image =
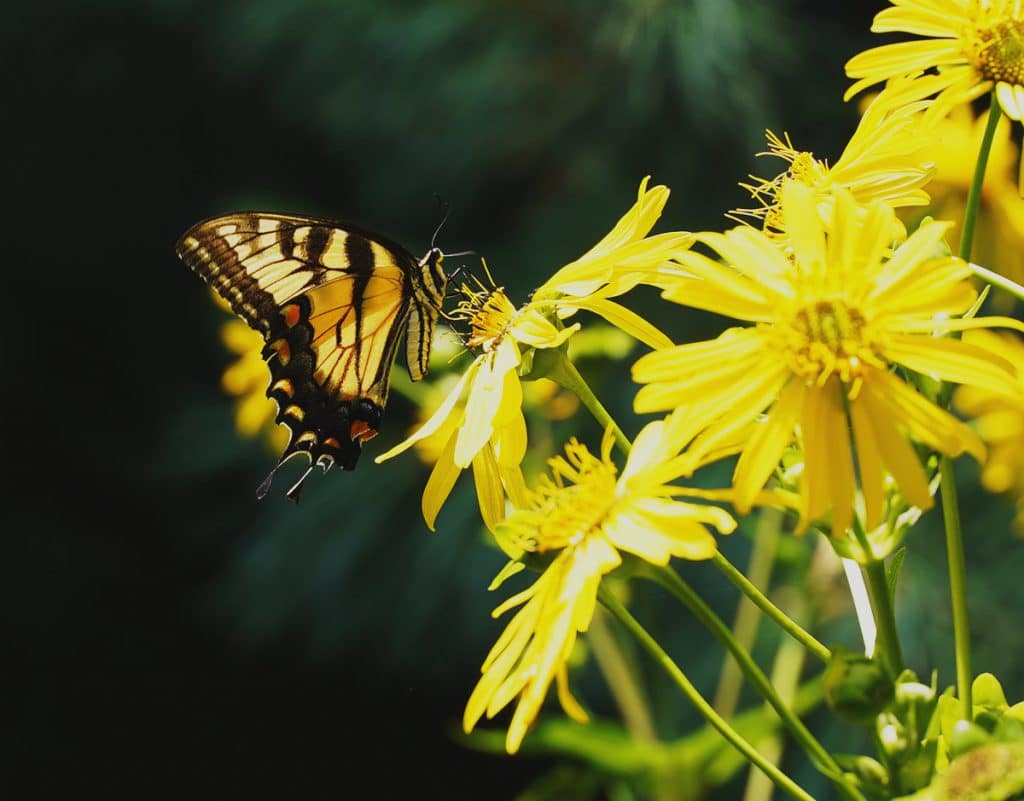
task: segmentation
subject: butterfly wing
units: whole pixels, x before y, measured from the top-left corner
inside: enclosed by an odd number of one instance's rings
[[[249,325],[264,335],[271,380],[267,394],[279,404],[278,421],[286,425],[292,435],[277,467],[299,452],[326,471],[336,462],[348,471],[356,467],[362,443],[376,434],[386,402],[391,366],[413,308],[416,312],[418,330],[432,327],[441,296],[424,292],[424,274],[439,274],[432,263],[429,270],[400,245],[343,222],[265,213],[227,214],[198,224],[185,233],[177,244],[177,254],[231,306]],[[423,373],[430,343],[417,336],[417,362],[410,372]],[[288,494],[297,495],[302,479]],[[407,354],[414,351],[410,335]],[[260,492],[266,492],[272,473]]]

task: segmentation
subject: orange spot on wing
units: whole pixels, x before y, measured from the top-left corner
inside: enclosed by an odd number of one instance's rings
[[[296,304],[290,304],[284,307],[281,311],[285,324],[290,328],[295,326],[299,321],[301,313],[299,306]]]
[[[376,436],[378,432],[369,425],[366,421],[360,420],[355,420],[350,425],[350,436],[353,441],[365,442]]]
[[[291,349],[289,343],[284,339],[277,339],[270,346],[274,351],[277,357],[282,365],[287,365],[291,357]]]

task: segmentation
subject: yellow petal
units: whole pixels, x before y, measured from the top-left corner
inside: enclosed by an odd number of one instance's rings
[[[918,508],[929,509],[933,504],[927,480],[917,454],[894,423],[892,411],[888,407],[888,398],[876,394],[873,384],[866,383],[859,399],[864,403],[864,413],[857,423],[863,422],[863,436],[873,436],[874,446],[880,454],[882,461],[909,502]]]
[[[589,310],[601,316],[613,325],[654,349],[669,347],[673,344],[671,340],[654,326],[632,311],[612,301],[598,298],[589,298],[575,301],[574,306]]]
[[[519,360],[518,350],[508,338],[501,341],[496,350],[482,356],[479,371],[470,389],[465,412],[465,420],[458,433],[454,459],[456,464],[467,468],[476,454],[491,438],[495,416],[498,412],[506,384],[506,376],[518,366]]]
[[[806,279],[816,279],[824,274],[826,263],[825,237],[818,214],[813,189],[796,181],[786,181],[782,187],[781,198],[785,228],[794,253],[795,261],[800,274]]]
[[[505,516],[504,492],[500,478],[497,464],[490,446],[486,446],[477,453],[472,462],[477,498],[483,520],[488,529],[493,531],[495,527]]]
[[[747,514],[750,510],[754,497],[763,487],[779,463],[785,449],[793,439],[795,425],[803,405],[804,385],[798,380],[791,380],[782,390],[766,421],[758,426],[743,451],[734,471],[733,484],[736,495],[734,504],[739,514]]]
[[[996,93],[999,104],[1005,114],[1013,120],[1024,121],[1024,87],[1018,84],[1012,84],[1005,82],[999,82],[996,86]]]
[[[849,402],[851,421],[856,449],[861,486],[865,504],[867,530],[872,530],[881,524],[884,518],[885,492],[882,458],[876,433],[866,407],[863,391],[857,398]]]
[[[871,369],[866,377],[865,386],[872,385],[872,399],[887,412],[888,416],[899,421],[913,438],[951,457],[955,457],[966,451],[981,463],[985,457],[985,446],[973,431],[950,414],[937,406],[899,379],[886,371]]]
[[[801,419],[805,457],[805,466],[801,481],[801,491],[806,486],[808,491],[806,524],[820,517],[831,507],[832,511],[832,536],[843,537],[852,523],[855,486],[847,420],[838,380],[832,379],[823,387],[812,387],[807,391]],[[811,497],[812,490],[817,497]]]
[[[452,490],[461,470],[453,461],[453,456],[456,438],[453,433],[434,466],[426,484],[422,498],[421,506],[426,524],[431,531],[435,531],[435,522],[440,509]]]
[[[1014,395],[1019,394],[1020,388],[1016,381],[1012,365],[1003,358],[980,347],[963,341],[942,337],[899,335],[893,334],[887,338],[885,346],[886,357],[919,373],[933,376],[945,381],[982,387],[997,394]]]
[[[482,357],[478,357],[460,378],[458,382],[443,402],[427,422],[411,436],[391,449],[375,458],[375,463],[380,463],[403,452],[416,443],[429,437],[442,427],[454,409],[460,398],[467,383],[474,379],[482,361]]]

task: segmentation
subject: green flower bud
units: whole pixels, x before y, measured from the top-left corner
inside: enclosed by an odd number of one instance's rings
[[[893,683],[885,669],[878,661],[838,646],[832,649],[832,657],[824,673],[823,682],[826,701],[839,717],[851,722],[868,724],[891,703],[894,693]]]

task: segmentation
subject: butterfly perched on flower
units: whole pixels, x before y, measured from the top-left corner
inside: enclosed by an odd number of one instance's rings
[[[177,255],[224,299],[246,323],[265,337],[263,353],[272,374],[266,395],[278,403],[277,422],[285,424],[291,437],[277,465],[257,491],[258,498],[265,495],[278,468],[301,453],[309,459],[308,469],[286,494],[296,501],[305,480],[317,465],[325,472],[337,463],[343,470],[354,470],[364,442],[376,435],[387,399],[391,369],[404,334],[407,365],[413,381],[426,374],[434,327],[446,291],[447,277],[442,269],[443,253],[433,245],[420,260],[399,244],[348,223],[310,217],[258,212],[226,214],[198,223],[183,234],[176,246]]]

